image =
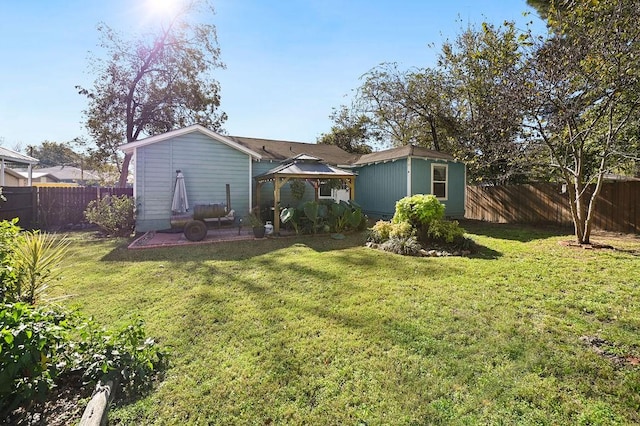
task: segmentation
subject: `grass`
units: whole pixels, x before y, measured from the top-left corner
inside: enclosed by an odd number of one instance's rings
[[[593,237],[622,250],[587,250],[558,244],[572,237],[556,231],[470,224],[471,235],[483,248],[472,258],[409,258],[364,248],[362,235],[353,235],[340,242],[322,237],[242,242],[148,250],[128,251],[124,240],[95,240],[88,234],[74,234],[63,283],[52,291],[54,296],[72,295],[63,302],[95,317],[101,323],[115,326],[137,314],[147,322],[147,332],[171,350],[172,367],[154,392],[132,404],[111,411],[111,423],[136,424],[578,424],[631,424],[640,422],[640,368],[627,361],[640,357],[640,238]],[[600,338],[598,348],[582,336]]]

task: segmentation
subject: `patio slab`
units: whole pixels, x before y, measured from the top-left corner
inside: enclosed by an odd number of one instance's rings
[[[224,227],[219,229],[215,228],[209,229],[205,238],[201,241],[194,242],[187,240],[182,232],[168,232],[150,231],[144,234],[132,242],[128,247],[130,249],[141,249],[187,245],[220,243],[221,242],[245,240],[252,240],[256,239],[254,236],[251,228]]]

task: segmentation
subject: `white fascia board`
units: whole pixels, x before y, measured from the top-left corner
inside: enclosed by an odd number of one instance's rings
[[[133,152],[137,148],[149,145],[170,139],[171,138],[182,136],[197,131],[211,138],[227,145],[252,157],[258,159],[263,158],[260,154],[224,136],[210,130],[200,125],[196,124],[183,128],[174,130],[161,134],[153,136],[137,141],[124,144],[119,147],[122,151],[128,154]]]

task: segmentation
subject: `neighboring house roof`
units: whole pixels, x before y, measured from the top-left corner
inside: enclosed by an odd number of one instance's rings
[[[29,178],[27,177],[29,176],[24,175],[19,172],[9,168],[5,168],[4,171],[6,175],[9,175],[17,179]]]
[[[195,132],[201,133],[255,158],[261,159],[262,155],[251,149],[241,144],[229,137],[221,135],[206,128],[200,125],[196,124],[183,128],[174,130],[164,133],[121,145],[120,149],[126,153],[129,154],[133,153],[135,149],[141,147],[164,141],[168,139],[185,135]]]
[[[408,145],[363,155],[352,165],[362,165],[392,160],[409,157],[418,157],[441,160],[454,161],[454,157],[448,154],[418,146]]]
[[[265,139],[231,136],[230,138],[245,146],[261,155],[263,160],[275,160],[280,161],[289,159],[299,154],[306,154],[318,158],[327,163],[336,165],[345,164],[349,164],[358,159],[358,154],[349,153],[334,145],[324,144],[317,144]]]
[[[31,157],[3,147],[0,147],[0,159],[9,162],[21,164],[29,164],[34,165],[39,163],[38,159]]]
[[[56,176],[48,172],[38,169],[32,171],[32,180],[40,179],[44,177],[52,181],[57,182],[60,180]],[[14,172],[18,174],[21,179],[28,179],[29,172],[25,170],[14,170]]]
[[[84,170],[77,167],[69,166],[55,166],[53,167],[34,169],[34,178],[36,172],[41,173],[46,173],[55,176],[60,181],[100,181],[100,176],[94,172],[89,170]]]
[[[321,176],[325,178],[332,175],[341,176],[355,176],[353,172],[347,171],[323,162],[319,158],[303,154],[299,154],[288,161],[268,171],[262,175],[255,177],[258,179],[268,176],[276,175],[286,175],[295,176],[299,175],[312,176]]]

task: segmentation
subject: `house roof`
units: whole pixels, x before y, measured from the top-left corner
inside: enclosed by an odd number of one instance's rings
[[[25,176],[24,176],[19,172],[7,167],[7,168],[4,169],[5,174],[8,175],[15,177],[13,178],[21,179],[27,177]]]
[[[255,177],[259,180],[266,177],[278,175],[293,176],[298,176],[302,175],[312,177],[316,177],[329,178],[333,176],[355,176],[353,172],[347,171],[323,162],[318,158],[304,154],[300,154],[288,161],[268,171],[262,175]]]
[[[349,153],[334,145],[306,143],[298,142],[231,136],[229,138],[256,152],[260,153],[262,159],[282,161],[293,157],[299,154],[306,154],[318,158],[327,163],[335,165],[348,164],[358,159],[358,154]]]
[[[362,165],[410,157],[417,157],[441,160],[454,161],[454,157],[448,154],[422,147],[409,145],[399,147],[363,155],[352,165]]]
[[[31,157],[3,147],[0,147],[0,159],[9,162],[21,164],[29,164],[34,165],[39,163],[38,159]]]
[[[56,166],[52,167],[34,169],[34,177],[36,172],[45,173],[54,176],[59,180],[64,181],[74,181],[78,180],[87,181],[96,181],[100,180],[100,176],[94,172],[89,170],[84,170],[77,167],[69,166]]]
[[[174,130],[164,133],[121,145],[120,149],[126,153],[133,153],[136,148],[142,147],[194,132],[198,132],[225,144],[246,154],[258,159],[262,158],[261,154],[241,144],[229,137],[221,135],[202,126],[197,124],[183,128]]]
[[[43,177],[46,177],[51,180],[56,182],[60,180],[53,174],[49,172],[38,169],[34,169],[31,174],[33,179],[39,179]],[[13,171],[22,179],[28,179],[29,172],[27,170],[15,169]]]

